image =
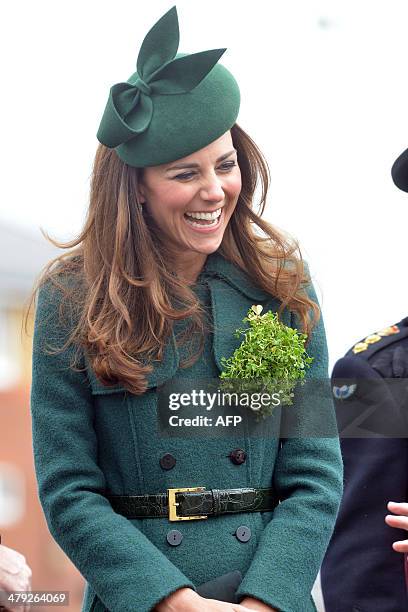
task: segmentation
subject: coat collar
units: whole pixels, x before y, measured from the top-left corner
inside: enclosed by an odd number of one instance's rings
[[[272,296],[253,284],[247,274],[217,252],[208,256],[207,260],[199,279],[206,280],[210,289],[214,327],[213,348],[214,358],[220,373],[224,368],[222,361],[222,357],[229,358],[242,342],[243,336],[235,337],[235,331],[239,328],[245,328],[243,321],[252,305],[260,304],[269,308],[277,309],[279,304]]]
[[[217,251],[208,256],[202,271],[199,276],[198,280],[214,277],[224,280],[241,293],[252,300],[264,301],[271,298],[271,295],[254,285],[247,274],[230,261],[226,259]]]

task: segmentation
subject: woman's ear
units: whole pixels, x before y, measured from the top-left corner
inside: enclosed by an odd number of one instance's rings
[[[140,204],[145,204],[146,200],[144,194],[143,188],[139,186],[137,189],[137,193],[138,201]]]
[[[146,201],[145,190],[142,177],[139,175],[138,179],[137,184],[136,192],[138,200],[140,204],[144,204]]]

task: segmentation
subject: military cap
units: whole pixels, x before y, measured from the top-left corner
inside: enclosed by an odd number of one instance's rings
[[[392,178],[396,186],[402,190],[408,193],[408,149],[404,150],[395,161],[392,167],[391,172]]]

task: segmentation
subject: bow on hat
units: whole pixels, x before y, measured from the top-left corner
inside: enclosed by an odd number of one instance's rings
[[[98,140],[108,147],[113,148],[128,141],[147,130],[153,115],[154,102],[152,98],[155,95],[166,95],[186,93],[195,88],[211,70],[218,61],[226,49],[214,49],[175,58],[179,44],[179,32],[177,11],[175,5],[150,29],[143,41],[137,60],[137,71],[125,82],[117,83],[111,87],[108,101],[97,134]]]

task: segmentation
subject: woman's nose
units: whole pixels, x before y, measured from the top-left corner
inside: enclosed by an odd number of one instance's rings
[[[203,200],[214,202],[218,202],[224,200],[224,193],[221,180],[216,176],[208,179],[202,187],[200,191],[200,195]]]

